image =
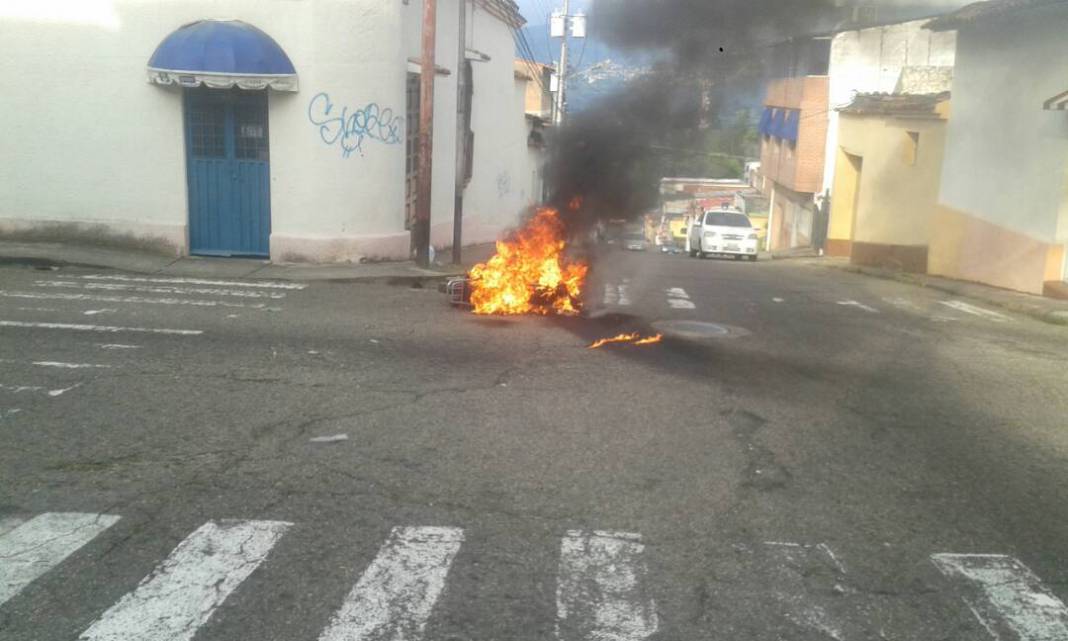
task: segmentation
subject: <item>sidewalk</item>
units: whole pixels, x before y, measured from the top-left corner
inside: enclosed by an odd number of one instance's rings
[[[40,267],[73,266],[119,270],[133,273],[188,277],[341,282],[383,282],[393,284],[421,284],[465,273],[469,266],[492,255],[493,245],[478,245],[464,248],[464,266],[436,265],[430,269],[419,268],[411,261],[400,261],[351,264],[314,264],[280,263],[257,259],[198,257],[194,256],[176,257],[146,252],[68,243],[0,241],[0,264],[20,264]],[[438,261],[447,261],[450,255],[444,252],[438,255]]]
[[[981,284],[962,281],[924,274],[909,273],[880,268],[850,264],[847,258],[824,257],[805,260],[805,264],[833,268],[880,278],[893,280],[929,288],[986,303],[1009,311],[1027,315],[1044,322],[1061,325],[1068,325],[1068,301],[1023,293]]]

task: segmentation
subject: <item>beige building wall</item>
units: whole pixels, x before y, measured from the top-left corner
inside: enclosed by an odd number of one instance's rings
[[[949,122],[938,213],[930,249],[930,273],[1042,294],[1045,282],[1065,279],[1064,247],[1068,239],[1068,181],[1065,177],[1068,158],[1068,119],[1063,111],[1044,111],[1043,101],[1068,89],[1068,65],[1063,64],[1064,25],[1068,19],[1068,5],[1059,4],[1015,10],[1002,16],[960,27],[953,85],[953,115]]]
[[[945,138],[945,121],[939,118],[901,118],[843,113],[840,118],[838,162],[843,171],[839,181],[837,174],[828,238],[849,241],[849,252],[854,262],[898,267],[911,271],[925,271],[931,224],[937,202]]]

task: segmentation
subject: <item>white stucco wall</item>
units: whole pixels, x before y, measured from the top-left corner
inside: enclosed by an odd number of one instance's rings
[[[1068,159],[1068,112],[1042,110],[1043,101],[1068,89],[1068,64],[1064,60],[1064,25],[1068,23],[1068,7],[1057,6],[1016,12],[1010,17],[971,27],[960,32],[958,52],[939,201],[942,205],[1047,243],[1068,241],[1068,229],[1057,230],[1058,212],[1065,200],[1065,164]]]
[[[956,32],[933,32],[922,28],[930,20],[924,19],[892,25],[838,33],[832,38],[828,73],[829,79],[828,128],[823,179],[823,190],[831,189],[833,185],[834,167],[838,143],[838,109],[850,103],[855,93],[893,92],[904,66],[953,66],[956,48]]]
[[[465,238],[473,242],[491,241],[517,221],[517,214],[531,202],[527,140],[528,129],[525,117],[525,82],[515,78],[514,61],[515,44],[511,32],[493,27],[498,21],[484,10],[475,10],[471,27],[475,39],[472,46],[491,57],[490,62],[473,62],[473,88],[472,129],[475,133],[473,176],[465,192]]]
[[[404,228],[405,152],[403,141],[408,57],[419,57],[422,4],[368,0],[182,0],[162,3],[139,0],[93,0],[47,20],[22,1],[0,5],[0,114],[0,234],[62,224],[67,232],[129,233],[136,240],[187,252],[187,192],[181,90],[146,83],[145,65],[160,40],[185,23],[207,18],[235,18],[254,24],[275,39],[288,54],[300,77],[299,93],[269,93],[272,259],[279,260],[349,261],[363,256],[397,258],[408,256],[409,234]],[[455,163],[457,0],[438,0],[437,63],[454,73],[436,77],[432,238],[439,247],[451,241]],[[495,122],[523,119],[522,104],[514,107],[513,48],[509,26],[477,9],[468,36],[468,45],[493,55],[493,62],[476,66],[476,138],[483,144],[514,145]],[[392,145],[368,138],[347,158],[339,145],[326,143],[310,119],[309,105],[320,92],[328,94],[334,115],[374,106],[400,119],[401,141]],[[479,199],[473,213],[486,212],[484,226],[499,231],[515,221],[519,203],[506,195],[491,203]],[[483,190],[484,163],[510,164],[492,148],[476,158],[477,189]],[[511,154],[525,159],[525,148]]]

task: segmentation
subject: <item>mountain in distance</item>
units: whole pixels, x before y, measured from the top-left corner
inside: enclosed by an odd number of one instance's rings
[[[587,38],[569,38],[569,65],[571,76],[568,81],[568,92],[567,99],[569,111],[574,112],[584,109],[601,97],[617,91],[628,81],[645,72],[655,56],[651,54],[636,54],[615,49],[596,37],[596,30],[588,24]],[[540,24],[527,24],[521,29],[537,62],[556,64],[559,58],[561,38],[548,38],[549,26],[547,22]],[[517,56],[527,58],[522,52],[521,48],[517,47]]]

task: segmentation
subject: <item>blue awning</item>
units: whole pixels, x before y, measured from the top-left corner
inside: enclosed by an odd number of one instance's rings
[[[779,108],[781,109],[776,109],[769,127],[769,133],[773,136],[781,138],[783,137],[783,132],[786,110]]]
[[[800,114],[799,110],[788,110],[785,118],[780,137],[789,141],[796,142],[798,138],[798,134]]]
[[[772,120],[773,108],[769,107],[765,107],[761,116],[760,121],[758,126],[758,130],[761,135],[770,135],[770,125]]]
[[[205,86],[216,88],[264,89],[268,87],[282,91],[296,91],[298,87],[295,68],[283,49],[266,33],[247,23],[235,20],[202,20],[182,26],[169,35],[159,44],[148,63],[149,82],[165,85],[177,84],[187,87]]]

